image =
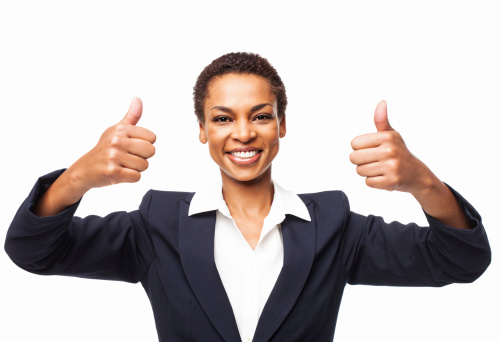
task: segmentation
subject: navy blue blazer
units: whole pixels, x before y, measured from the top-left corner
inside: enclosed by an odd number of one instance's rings
[[[21,206],[8,231],[5,248],[12,260],[23,269],[42,275],[54,274],[132,282],[141,282],[151,302],[160,341],[239,341],[240,337],[231,307],[214,262],[214,241],[215,211],[188,216],[188,210],[193,193],[150,191],[145,195],[139,209],[130,213],[116,212],[105,217],[91,216],[84,218],[73,217],[78,203],[57,216],[38,218],[29,211],[35,201],[59,175],[60,170],[40,178],[28,197]],[[299,195],[308,208],[312,221],[308,222],[289,214],[281,225],[284,247],[284,262],[282,271],[260,317],[253,341],[332,341],[340,302],[346,284],[396,285],[401,286],[441,286],[455,282],[471,282],[481,275],[490,263],[491,255],[489,244],[479,215],[473,207],[457,193],[453,191],[474,227],[471,231],[448,227],[428,216],[429,227],[420,227],[415,224],[386,223],[379,217],[358,215],[350,211],[346,196],[340,190]]]

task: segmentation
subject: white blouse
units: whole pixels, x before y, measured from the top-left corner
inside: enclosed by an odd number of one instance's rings
[[[216,210],[216,218],[214,244],[214,260],[226,292],[232,307],[241,338],[245,342],[252,341],[260,316],[283,266],[284,250],[282,238],[281,225],[287,213],[308,221],[312,221],[305,204],[297,195],[284,189],[274,182],[274,197],[270,211],[264,222],[259,241],[255,249],[251,248],[238,228],[228,209],[222,195],[222,183],[220,182],[209,188],[195,193],[189,208],[189,216],[199,213]]]

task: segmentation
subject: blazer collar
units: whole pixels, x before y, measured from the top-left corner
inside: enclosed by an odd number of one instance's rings
[[[204,212],[190,216],[188,214],[192,194],[180,203],[179,220],[179,251],[182,264],[189,282],[200,304],[211,322],[225,341],[239,341],[240,337],[232,309],[216,267],[214,259],[214,238],[216,211]],[[311,221],[307,221],[292,215],[288,215],[281,225],[284,245],[284,264],[280,274],[260,317],[253,341],[268,341],[282,323],[296,302],[303,288],[312,266],[315,253],[316,233],[316,227],[313,203],[302,198],[308,210]]]
[[[230,214],[223,197],[222,192],[222,182],[220,181],[215,183],[211,186],[196,192],[191,200],[188,215],[191,216],[203,212],[218,210],[226,216],[230,216]],[[273,181],[274,191],[274,197],[272,205],[272,211],[278,212],[282,215],[290,214],[307,221],[311,220],[309,213],[305,205],[298,195],[281,187],[280,185]]]

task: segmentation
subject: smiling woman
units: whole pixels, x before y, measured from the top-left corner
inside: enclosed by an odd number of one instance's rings
[[[285,116],[278,117],[277,102],[266,79],[255,75],[228,74],[211,81],[208,97],[205,102],[205,118],[204,123],[200,122],[200,142],[209,144],[209,149],[211,156],[220,168],[223,179],[228,177],[227,181],[233,180],[242,181],[249,181],[265,177],[269,186],[271,182],[271,163],[278,153],[279,145],[279,138],[285,136],[286,129],[285,122]]]
[[[442,286],[452,283],[472,282],[482,274],[490,263],[491,251],[479,214],[463,197],[442,182],[408,150],[401,136],[389,125],[385,101],[378,103],[374,116],[377,132],[354,138],[350,158],[370,187],[408,192],[414,196],[426,213],[429,227],[420,227],[415,224],[385,223],[381,217],[359,215],[350,211],[347,197],[340,190],[297,195],[284,189],[272,180],[272,163],[278,152],[280,139],[286,135],[286,91],[275,69],[263,57],[248,53],[231,53],[216,59],[202,72],[195,85],[194,100],[200,131],[200,143],[208,144],[211,156],[221,170],[221,181],[196,193],[149,191],[137,211],[112,213],[105,217],[89,216],[82,219],[74,216],[81,197],[92,188],[139,180],[155,150],[153,146],[156,137],[150,130],[136,126],[142,114],[142,101],[135,97],[124,119],[104,132],[97,145],[68,168],[41,177],[17,213],[8,231],[5,248],[13,261],[22,268],[37,274],[54,274],[142,283],[151,302],[160,341],[332,341],[345,284],[416,286]]]

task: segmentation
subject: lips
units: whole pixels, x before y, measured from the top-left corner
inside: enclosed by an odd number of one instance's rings
[[[238,165],[247,165],[251,164],[255,162],[259,159],[262,154],[262,150],[252,147],[248,147],[244,148],[240,148],[232,150],[226,153],[226,156],[233,162]]]

